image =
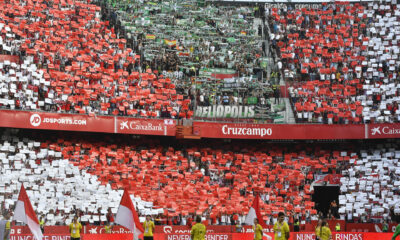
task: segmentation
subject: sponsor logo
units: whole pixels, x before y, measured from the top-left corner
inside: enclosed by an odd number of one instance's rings
[[[39,114],[32,114],[30,118],[30,124],[35,127],[37,127],[41,125],[41,123],[55,124],[64,125],[85,125],[87,124],[86,120],[82,119],[61,118],[56,118],[44,117],[43,120]]]
[[[383,127],[382,126],[382,130],[381,127],[376,127],[371,129],[371,134],[372,136],[377,135],[387,135],[396,134],[400,134],[400,128],[396,128],[387,126]]]
[[[170,226],[164,226],[163,230],[165,234],[166,233],[171,233],[172,231],[172,227]]]
[[[39,126],[41,123],[41,118],[39,114],[33,114],[32,116],[31,114],[30,121],[31,125],[35,127]]]
[[[66,118],[44,118],[43,123],[55,124],[64,125],[85,125],[87,124],[86,120],[82,120]]]
[[[132,233],[131,232],[131,231],[126,229],[122,227],[121,227],[116,226],[111,229],[111,233],[116,234]],[[105,228],[103,227],[92,227],[87,231],[91,234],[105,234]]]
[[[379,134],[381,134],[380,127],[375,127],[377,128],[374,128],[370,131],[372,131],[372,135],[374,135],[378,133]]]
[[[270,136],[272,135],[272,129],[270,128],[259,128],[253,127],[255,128],[250,128],[242,127],[244,128],[236,127],[228,127],[228,125],[223,125],[222,129],[222,133],[225,135],[230,135],[249,136],[259,136],[263,137],[267,135]]]
[[[121,130],[125,129],[129,129],[128,122],[129,121],[123,121],[125,122],[121,122],[120,127]]]
[[[163,227],[163,233],[170,234],[184,234],[191,233],[191,229],[187,228],[189,229],[173,229],[173,227],[168,225]],[[212,233],[215,231],[212,229],[207,229],[206,232],[208,233]]]
[[[129,122],[130,121],[122,121],[120,124],[120,130],[128,129],[129,130],[149,131],[163,131],[163,127],[161,124],[157,125],[153,125],[152,123],[148,123],[147,125],[137,124],[133,121]]]
[[[393,128],[387,127],[383,127],[382,130],[383,134],[400,134],[400,129]]]

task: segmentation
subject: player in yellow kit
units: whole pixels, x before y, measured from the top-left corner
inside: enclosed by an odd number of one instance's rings
[[[278,215],[278,221],[275,223],[273,228],[275,235],[274,239],[277,240],[288,240],[290,236],[290,232],[288,224],[284,221],[285,215],[282,211]]]
[[[196,216],[196,224],[192,227],[191,232],[191,239],[194,240],[205,240],[206,229],[205,225],[201,223],[201,218],[200,216]]]
[[[258,219],[256,217],[254,220],[253,232],[254,230],[254,240],[262,240],[263,236],[263,234],[262,230],[263,230],[262,226],[258,223]]]
[[[73,219],[73,221],[69,226],[69,228],[71,236],[71,240],[80,240],[80,233],[82,229],[82,227],[81,223],[78,222],[78,218],[76,215]]]
[[[6,218],[6,223],[5,227],[4,240],[8,240],[10,239],[11,225],[10,217],[7,213]]]
[[[327,222],[323,221],[320,230],[320,239],[323,240],[331,240],[332,238],[332,234]]]
[[[151,219],[150,215],[148,215],[146,216],[146,220],[143,224],[143,227],[145,232],[144,233],[144,240],[153,240],[153,234],[155,226],[153,221],[151,221]]]

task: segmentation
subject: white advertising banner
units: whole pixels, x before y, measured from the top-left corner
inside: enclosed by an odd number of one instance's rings
[[[253,106],[242,106],[218,105],[215,105],[211,106],[199,106],[196,108],[195,117],[216,118],[253,118],[255,115],[255,107]]]

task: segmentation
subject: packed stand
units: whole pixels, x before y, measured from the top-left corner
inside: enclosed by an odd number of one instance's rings
[[[397,39],[400,20],[397,5],[385,2],[354,3],[342,2],[323,3],[317,7],[306,7],[298,9],[290,5],[282,5],[278,8],[274,8],[269,12],[269,21],[273,48],[277,50],[281,59],[279,64],[283,77],[293,86],[289,89],[297,122],[334,123],[344,124],[351,123],[398,122],[400,118],[400,112],[398,108],[400,85],[397,78],[399,62],[398,54],[399,50]]]
[[[177,78],[177,88],[186,94],[195,95],[198,107],[207,104],[216,104],[226,95],[236,98],[257,98],[258,102],[250,105],[258,105],[260,112],[255,118],[264,119],[272,119],[285,107],[280,105],[278,110],[268,107],[268,100],[262,101],[262,97],[252,91],[244,91],[248,88],[255,88],[268,98],[273,90],[273,82],[267,80],[267,58],[264,57],[265,43],[262,38],[264,25],[262,20],[264,16],[261,8],[205,5],[201,2],[192,0],[182,1],[130,1],[106,0],[101,2],[103,19],[110,19],[117,32],[124,36],[135,51],[141,53],[144,67],[155,69],[167,76]]]
[[[400,200],[399,193],[400,189],[400,180],[399,176],[400,172],[399,162],[400,156],[399,141],[379,145],[375,148],[371,148],[367,150],[361,150],[359,158],[350,160],[348,169],[342,171],[341,185],[340,189],[341,195],[339,198],[339,209],[340,219],[352,222],[365,222],[380,223],[392,221],[395,222],[400,215],[400,209],[398,204]]]
[[[142,70],[140,63],[141,56],[126,45],[126,39],[119,39],[113,28],[109,29],[109,23],[100,20],[100,7],[82,2],[58,1],[43,3],[39,1],[19,1],[15,0],[2,5],[0,12],[1,19],[0,28],[0,45],[3,53],[20,56],[20,65],[12,65],[2,69],[1,86],[2,107],[14,109],[43,110],[61,112],[88,114],[106,114],[151,117],[160,117],[164,111],[164,116],[175,118],[189,118],[193,115],[190,97],[179,93],[173,81],[154,69],[147,68]],[[11,87],[17,85],[16,89]]]
[[[124,36],[136,52],[141,52],[143,61],[145,66],[159,71],[163,70],[164,75],[171,75],[179,79],[178,88],[182,88],[183,92],[196,96],[195,100],[198,106],[204,106],[222,103],[222,99],[227,95],[234,99],[238,99],[237,104],[258,106],[255,118],[271,122],[277,118],[283,119],[281,111],[286,107],[282,104],[274,108],[270,108],[269,98],[275,90],[271,81],[267,81],[267,60],[264,56],[265,44],[262,40],[264,11],[260,7],[254,8],[246,6],[220,6],[206,5],[202,2],[190,0],[186,1],[134,1],[130,2],[114,0],[108,0],[101,3],[104,19],[110,19],[112,23],[120,34]],[[254,98],[259,101],[245,101]],[[255,89],[247,91],[248,87]],[[234,105],[233,101],[229,103]]]
[[[226,69],[233,70],[236,75],[248,77],[257,73],[254,68],[260,66],[260,62],[263,55],[262,48],[262,23],[259,18],[260,14],[251,7],[240,7],[205,5],[201,2],[192,0],[180,1],[173,0],[167,1],[132,1],[106,0],[101,3],[104,17],[116,25],[116,29],[133,44],[133,49],[137,49],[138,53],[142,48],[144,53],[143,61],[153,69],[172,71],[179,69],[186,75],[192,76],[199,75],[199,71],[206,69]],[[195,71],[190,72],[194,67]]]
[[[100,218],[116,212],[122,189],[127,188],[134,197],[138,209],[141,215],[149,214],[154,215],[160,214],[178,218],[183,222],[195,214],[201,215],[213,224],[228,224],[226,216],[237,215],[235,223],[243,223],[257,191],[262,198],[261,211],[266,221],[274,221],[278,212],[284,211],[290,216],[299,215],[317,218],[315,207],[311,199],[310,185],[317,173],[334,172],[338,161],[345,161],[337,151],[327,151],[320,147],[305,148],[299,145],[284,146],[280,144],[268,144],[268,150],[265,150],[265,144],[242,143],[240,147],[213,141],[213,148],[208,147],[210,143],[184,144],[166,139],[143,138],[136,142],[127,144],[129,136],[122,136],[118,139],[110,135],[101,135],[102,142],[97,135],[81,137],[52,134],[34,133],[26,131],[14,132],[7,131],[2,134],[1,151],[1,194],[4,201],[3,211],[11,212],[19,189],[18,182],[23,182],[38,214],[50,215],[51,223],[60,223],[69,218],[75,212],[80,212],[88,218],[86,222],[91,223]],[[44,194],[46,199],[40,199]]]
[[[72,165],[68,160],[64,158],[60,148],[56,145],[47,145],[47,143],[37,141],[17,134],[11,129],[1,133],[0,148],[0,187],[1,215],[9,215],[13,213],[21,185],[23,183],[34,209],[37,213],[38,217],[43,216],[46,220],[46,225],[63,225],[71,222],[74,215],[78,215],[84,224],[97,224],[104,223],[110,220],[117,211],[123,190],[113,190],[109,184],[101,184],[97,176],[90,174],[76,166]],[[131,196],[135,205],[142,215],[149,214],[154,215],[164,211],[162,209],[153,209],[152,204],[144,201],[137,197]]]

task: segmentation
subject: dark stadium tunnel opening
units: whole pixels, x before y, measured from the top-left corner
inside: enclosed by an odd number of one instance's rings
[[[329,218],[331,213],[334,218],[338,218],[338,207],[332,207],[332,203],[334,200],[338,206],[338,198],[340,194],[340,187],[341,186],[337,185],[335,186],[314,186],[314,192],[312,196],[312,200],[315,202],[315,206],[317,211],[322,213],[324,218]]]

